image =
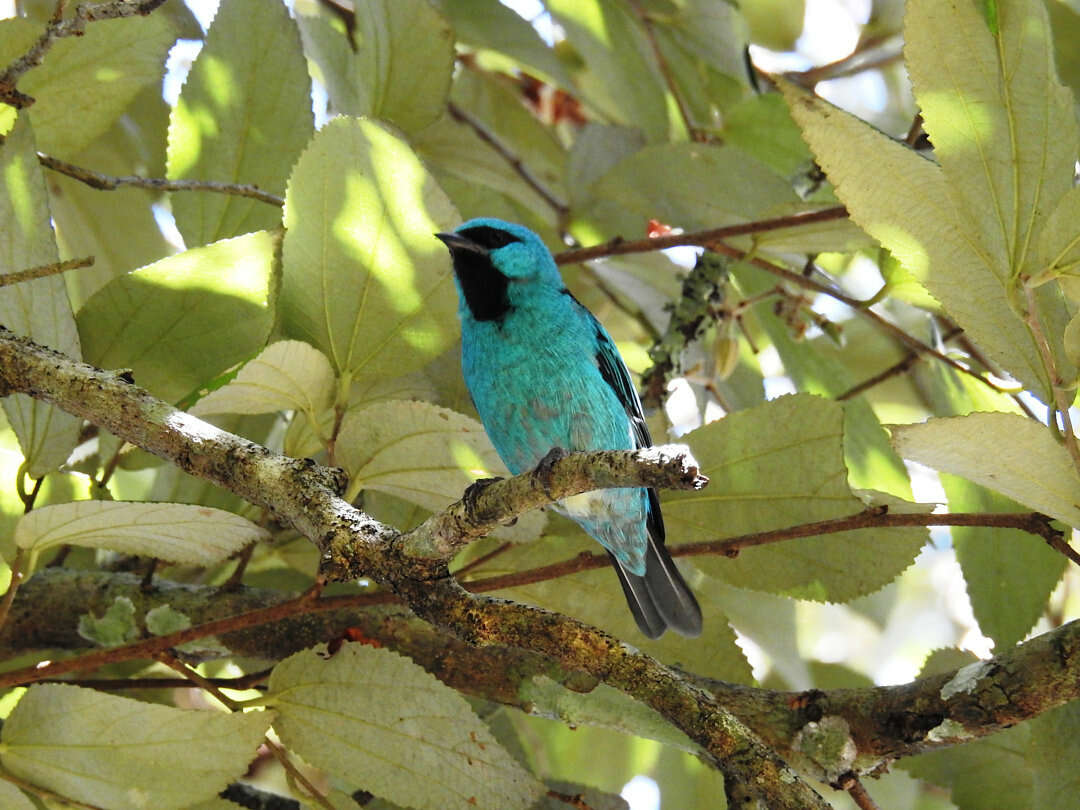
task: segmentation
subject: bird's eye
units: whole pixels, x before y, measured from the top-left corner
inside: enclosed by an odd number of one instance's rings
[[[489,250],[494,250],[516,242],[522,241],[508,231],[488,226],[476,226],[459,232],[460,235]]]

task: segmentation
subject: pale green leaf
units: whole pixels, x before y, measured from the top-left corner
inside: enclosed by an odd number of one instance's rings
[[[849,490],[843,451],[844,408],[838,403],[805,394],[779,398],[757,407],[733,413],[683,436],[711,482],[703,492],[670,494],[665,497],[664,512],[669,544],[719,539],[856,514],[862,511],[865,505]],[[706,556],[694,559],[700,569],[735,586],[817,600],[843,601],[874,591],[888,583],[912,562],[927,537],[924,531],[890,533],[885,543],[880,530],[861,530],[797,539],[783,543],[743,549],[736,559]]]
[[[572,204],[585,209],[592,185],[620,162],[644,147],[645,143],[642,133],[635,128],[590,122],[583,127],[574,141],[567,159],[567,185]]]
[[[452,23],[459,43],[503,53],[535,75],[568,89],[572,89],[573,83],[553,49],[544,42],[535,28],[505,4],[493,4],[483,0],[438,0],[437,4]]]
[[[20,115],[0,149],[0,275],[58,261],[58,254],[50,222],[50,213],[44,179],[37,160],[34,136],[27,115]],[[0,288],[0,322],[8,329],[77,359],[81,358],[80,342],[63,280],[59,275],[52,276]],[[28,463],[28,474],[39,477],[53,470],[65,461],[77,442],[80,421],[52,406],[21,393],[3,398],[3,407]]]
[[[129,597],[117,596],[101,617],[89,613],[80,616],[77,631],[80,637],[103,647],[113,647],[128,643],[137,637],[138,628],[135,622],[135,606]]]
[[[508,475],[480,422],[455,412],[426,402],[383,400],[369,406],[349,411],[344,418],[336,444],[336,461],[350,473],[350,494],[370,488],[402,498],[431,511],[443,509],[458,499],[476,479]],[[516,539],[531,539],[540,533],[544,520],[542,512],[532,512],[521,516],[515,526],[501,528],[498,534]]]
[[[260,0],[225,0],[220,6],[173,111],[168,138],[168,177],[176,179],[210,179],[219,182],[253,184],[268,192],[283,196],[290,169],[313,132],[309,79],[296,26],[283,3]],[[171,205],[178,227],[189,246],[200,245],[252,231],[277,227],[282,219],[278,207],[251,198],[222,194],[185,192],[172,195]]]
[[[72,503],[52,505],[31,511],[21,518],[16,528],[15,537],[17,546],[37,552],[66,544],[96,548],[106,548],[126,553],[163,559],[173,562],[206,566],[218,562],[247,545],[268,536],[266,531],[247,520],[231,513],[209,507],[183,504],[109,501],[80,501]]]
[[[430,123],[442,113],[450,87],[454,56],[453,34],[448,23],[427,0],[370,0],[355,6],[355,25],[351,44],[344,33],[330,25],[324,18],[301,16],[299,22],[308,54],[319,67],[334,111],[341,114],[385,119],[408,132],[416,131]]]
[[[268,302],[276,270],[279,235],[263,231],[188,250],[117,278],[98,291],[78,313],[79,330],[87,359],[104,368],[132,368],[137,382],[169,402],[179,400],[224,370],[253,355],[264,345],[274,316]]]
[[[724,138],[774,170],[779,176],[791,178],[810,164],[812,157],[781,95],[776,93],[768,93],[750,97],[728,110],[724,117]]]
[[[233,380],[203,398],[190,409],[190,413],[201,416],[216,413],[256,414],[290,410],[302,411],[315,417],[332,406],[336,390],[334,373],[325,355],[307,343],[291,340],[274,342],[245,365]]]
[[[87,26],[83,35],[56,40],[40,67],[29,72],[19,85],[20,90],[38,99],[30,111],[42,151],[67,158],[80,151],[108,129],[114,123],[143,88],[162,82],[166,54],[176,39],[177,31],[166,15],[152,14],[121,19],[100,21]]]
[[[450,229],[458,222],[455,210],[407,145],[384,127],[372,121],[338,117],[320,130],[295,167],[287,193],[283,255],[284,275],[280,302],[286,335],[305,340],[326,353],[337,373],[353,377],[390,376],[416,370],[449,347],[457,335],[456,300],[448,251],[432,234]]]
[[[272,712],[254,712],[243,714],[185,710],[152,704],[69,685],[53,684],[31,686],[4,724],[0,741],[0,762],[6,770],[27,781],[70,798],[108,810],[134,810],[183,808],[213,797],[230,782],[244,775],[272,718]]]
[[[1002,413],[973,413],[965,416],[931,419],[923,424],[892,426],[893,444],[902,456],[941,471],[958,475],[1008,496],[1030,508],[1045,513],[1074,526],[1080,526],[1080,480],[1063,445],[1057,442],[1045,425],[1019,415]]]
[[[998,33],[989,30],[975,3],[910,0],[905,17],[905,58],[923,120],[944,173],[947,193],[953,203],[966,237],[983,255],[988,268],[1003,285],[1030,266],[1032,248],[1044,220],[1071,185],[1078,144],[1073,95],[1057,81],[1050,33],[1044,3],[1039,0],[997,0]],[[965,47],[954,47],[959,37]]]
[[[1074,187],[1067,192],[1050,214],[1040,234],[1034,272],[1041,278],[1059,277],[1064,292],[1074,302],[1080,299],[1080,187]]]
[[[941,168],[844,111],[783,81],[779,82],[794,117],[853,221],[890,251],[918,281],[922,283],[984,352],[1028,387],[1046,397],[1047,379],[1034,338],[1009,302],[1007,280],[994,275],[994,261],[985,248],[971,239],[949,198],[945,177]]]
[[[574,210],[575,217],[594,223],[600,234],[619,234],[627,238],[644,236],[648,221],[654,218],[671,225],[693,230],[715,227],[717,223],[733,224],[763,217],[773,207],[799,201],[788,182],[738,148],[697,143],[673,143],[644,148],[625,158],[594,184],[591,197]]]
[[[162,234],[151,207],[161,194],[155,191],[130,188],[114,193],[100,190],[56,172],[47,175],[51,206],[61,258],[94,256],[94,265],[65,275],[65,282],[76,312],[91,295],[115,277],[163,258],[176,251]],[[169,112],[158,85],[142,91],[112,127],[78,154],[64,157],[73,163],[113,176],[143,175],[156,178],[164,175],[164,148]]]
[[[662,80],[648,39],[630,8],[614,0],[549,0],[545,6],[565,32],[568,41],[584,59],[585,69],[576,73],[577,86],[587,100],[601,110],[612,122],[641,128],[650,144],[667,141],[676,123],[668,102],[669,95]]]
[[[331,656],[311,650],[300,652],[279,663],[271,674],[267,702],[280,712],[274,727],[284,743],[308,762],[381,796],[411,807],[470,810],[477,808],[528,809],[544,788],[503,749],[461,696],[412,662],[388,650],[348,642]]]
[[[14,785],[6,781],[0,781],[0,805],[8,810],[36,810],[36,805],[23,793]]]
[[[957,559],[961,567],[974,614],[983,634],[995,640],[995,650],[1001,652],[1021,641],[1045,611],[1048,598],[1065,570],[1067,558],[1052,549],[1039,538],[1020,530],[991,527],[956,527],[950,528]],[[989,513],[1023,511],[1023,506],[963,478],[944,473],[940,476],[951,512]]]

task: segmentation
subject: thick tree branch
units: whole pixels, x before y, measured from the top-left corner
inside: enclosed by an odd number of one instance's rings
[[[772,808],[825,808],[829,805],[712,697],[656,661],[609,635],[571,619],[539,609],[471,595],[449,576],[445,562],[406,555],[401,533],[372,519],[338,497],[345,484],[341,472],[318,467],[313,461],[287,458],[181,412],[132,384],[122,374],[102,371],[0,329],[0,392],[21,392],[52,403],[266,509],[313,541],[322,553],[324,575],[330,580],[352,580],[364,576],[389,587],[421,618],[448,628],[468,642],[481,645],[500,644],[548,654],[565,667],[595,676],[655,709],[704,749],[706,758],[732,781],[749,786]]]
[[[356,627],[368,638],[409,656],[449,685],[464,693],[576,725],[594,721],[561,691],[537,689],[535,678],[547,678],[577,694],[594,692],[602,680],[565,665],[563,651],[555,655],[513,647],[469,645],[453,634],[421,620],[399,604],[355,608],[364,597],[330,597],[302,604],[274,592],[245,588],[229,594],[210,586],[180,585],[159,580],[152,594],[143,592],[139,578],[127,573],[46,569],[29,580],[17,596],[10,624],[0,631],[0,659],[41,649],[86,650],[90,644],[76,633],[80,615],[102,613],[120,596],[132,599],[140,627],[148,610],[165,604],[188,615],[199,626],[151,641],[165,649],[213,634],[224,647],[207,644],[199,657],[216,657],[225,654],[275,660]],[[869,773],[884,761],[968,742],[1080,698],[1080,621],[1074,621],[987,660],[946,674],[936,675],[898,686],[799,692],[767,690],[685,675],[785,756],[811,768],[792,745],[806,724],[837,716],[846,722],[858,752],[856,772]],[[52,668],[75,660],[99,667],[102,655],[118,652],[117,661],[150,656],[145,641],[25,670],[22,681],[0,674],[0,687],[50,678]],[[262,625],[221,633],[221,612],[245,616],[262,612]],[[603,711],[607,718],[629,718],[618,730],[642,734],[630,702]],[[655,727],[664,743],[686,746],[686,739]],[[622,700],[610,692],[605,700]]]

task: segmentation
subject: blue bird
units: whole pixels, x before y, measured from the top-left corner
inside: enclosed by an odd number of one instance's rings
[[[464,379],[489,437],[509,470],[515,474],[534,468],[554,447],[572,451],[636,449],[652,445],[632,379],[608,332],[566,288],[553,257],[540,238],[526,227],[492,218],[477,218],[464,223],[452,233],[435,234],[450,250],[459,298]],[[609,552],[631,611],[643,635],[657,639],[669,627],[686,636],[699,636],[703,620],[696,600],[664,546],[665,533],[658,497],[653,489],[623,488],[597,491],[562,499],[557,508],[580,525]]]

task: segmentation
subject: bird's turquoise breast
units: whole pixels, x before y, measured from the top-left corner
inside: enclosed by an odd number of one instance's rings
[[[629,420],[621,403],[600,373],[594,352],[582,351],[583,346],[595,345],[595,336],[571,307],[569,299],[562,295],[563,301],[551,299],[542,307],[516,307],[503,323],[470,321],[464,325],[462,363],[465,380],[490,438],[509,469],[515,474],[531,468],[554,446],[569,450],[628,449],[633,448]]]

